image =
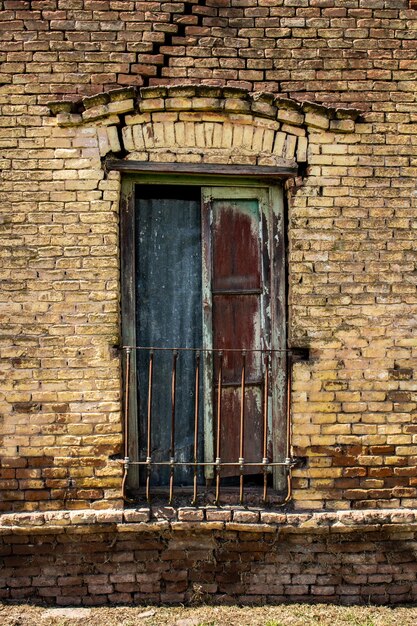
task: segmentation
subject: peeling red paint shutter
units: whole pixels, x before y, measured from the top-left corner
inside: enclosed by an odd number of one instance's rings
[[[264,329],[265,310],[263,277],[265,273],[262,266],[263,258],[262,249],[261,208],[258,196],[260,190],[247,190],[248,198],[241,189],[238,197],[234,197],[234,190],[224,189],[222,199],[219,189],[211,203],[212,299],[212,344],[215,349],[224,351],[223,362],[221,442],[221,462],[237,462],[239,455],[242,363],[245,350],[245,400],[244,404],[245,420],[244,461],[259,462],[262,458],[262,356],[259,350],[266,347]],[[226,467],[222,468],[222,477],[239,475],[239,467]],[[255,474],[260,468],[246,467],[244,473]],[[218,359],[214,359],[214,380],[217,380]]]

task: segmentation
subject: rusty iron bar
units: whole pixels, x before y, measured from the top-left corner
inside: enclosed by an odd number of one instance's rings
[[[215,504],[218,505],[220,500],[220,483],[221,461],[221,435],[222,401],[222,380],[223,358],[223,352],[219,350],[219,365],[218,374],[217,397],[217,425],[216,448],[216,487]]]
[[[175,454],[175,422],[176,400],[176,382],[177,364],[178,352],[174,349],[173,354],[171,380],[171,429],[170,452],[170,468],[169,491],[169,504],[171,505],[173,500],[174,480]]]
[[[244,469],[244,448],[245,426],[245,387],[246,365],[246,352],[242,350],[241,386],[240,418],[240,427],[239,450],[239,467],[240,471],[239,480],[239,498],[240,504],[243,504],[244,490],[244,477],[243,473]]]
[[[150,488],[151,472],[151,438],[152,416],[152,396],[153,374],[153,367],[154,353],[151,349],[149,356],[148,382],[147,425],[147,457],[146,461],[147,465],[146,490],[146,499],[149,504],[151,500]]]
[[[125,501],[127,499],[125,494],[127,477],[129,468],[129,410],[130,388],[130,369],[131,349],[126,349],[125,376],[125,393],[124,416],[124,469],[122,483],[122,496]]]
[[[193,466],[198,465],[199,467],[208,466],[216,467],[219,464],[216,461],[212,462],[199,462],[195,463],[194,461],[184,462],[176,461],[175,464],[177,466]],[[291,467],[293,463],[291,459],[285,461],[279,462],[268,462],[268,467],[278,466],[282,466]],[[262,467],[264,462],[260,461],[258,462],[244,462],[244,467]],[[151,461],[150,465],[155,466],[168,466],[172,463],[169,461],[157,462]],[[232,466],[240,466],[241,464],[237,461],[235,462],[221,462],[221,467]],[[130,461],[129,465],[148,465],[148,461]]]
[[[238,349],[227,349],[223,350],[184,348],[146,348],[138,346],[122,346],[126,356],[125,367],[124,430],[125,434],[124,449],[124,473],[122,483],[123,498],[129,502],[133,502],[125,496],[125,485],[129,467],[134,465],[146,466],[146,499],[151,502],[150,486],[152,466],[170,466],[170,503],[173,497],[173,479],[175,466],[192,466],[194,470],[193,504],[197,503],[198,487],[198,467],[214,466],[216,473],[216,486],[215,504],[220,503],[221,467],[238,466],[240,470],[240,502],[243,502],[244,478],[243,472],[245,467],[261,467],[264,474],[263,501],[266,505],[268,498],[268,469],[279,465],[287,468],[287,495],[280,505],[284,505],[290,500],[292,493],[291,477],[294,460],[291,456],[292,451],[291,432],[291,410],[292,370],[294,361],[292,349],[280,350],[268,349],[250,350],[250,352],[264,352],[263,401],[263,462],[244,462],[245,414],[246,364],[246,350]],[[152,428],[152,406],[154,363],[154,350],[173,351],[173,362],[171,386],[171,457],[169,461],[153,462],[151,454]],[[175,462],[175,434],[176,368],[179,351],[196,352],[195,381],[194,433],[194,457],[192,462]],[[222,401],[224,352],[240,352],[242,356],[240,423],[239,451],[240,455],[238,462],[221,462]],[[147,454],[146,461],[131,461],[128,454],[129,448],[129,405],[131,369],[131,351],[140,349],[149,351],[147,412]],[[267,445],[268,441],[268,407],[269,379],[271,358],[274,353],[288,353],[287,361],[286,416],[286,457],[284,461],[277,462],[269,461]],[[212,461],[202,462],[198,460],[198,441],[200,425],[200,365],[201,352],[218,353],[219,363],[217,382],[217,406],[216,459]]]
[[[125,391],[124,420],[124,450],[125,462],[129,455],[128,452],[128,444],[129,446],[128,437],[129,409],[130,383],[130,368],[131,350],[127,348],[126,352],[125,375]]]
[[[223,348],[220,350],[217,348],[201,348],[167,347],[145,346],[141,346],[125,345],[121,348],[125,350],[129,349],[133,350],[154,351],[171,351],[175,350],[179,352],[181,351],[194,352],[212,352],[210,353],[221,352],[223,353],[228,352],[242,352],[242,348]],[[261,348],[259,349],[251,348],[249,349],[244,349],[248,352],[256,353],[258,352],[263,353],[267,351],[269,353],[292,353],[294,349],[267,349]]]
[[[263,470],[264,474],[263,479],[263,501],[265,505],[267,502],[267,482],[268,474],[267,476],[268,466],[267,448],[268,432],[268,404],[269,382],[269,355],[266,353],[264,361],[265,368],[264,381],[264,392],[263,415]]]
[[[292,496],[292,467],[291,458],[292,447],[291,414],[292,385],[293,367],[293,354],[291,351],[288,355],[286,362],[287,377],[286,410],[286,452],[287,474],[287,493],[282,503],[284,505],[289,502]]]
[[[199,350],[196,354],[195,373],[195,394],[194,417],[194,463],[193,492],[193,496],[192,505],[197,505],[197,493],[198,471],[198,449],[199,427],[199,398],[200,364],[200,354]]]

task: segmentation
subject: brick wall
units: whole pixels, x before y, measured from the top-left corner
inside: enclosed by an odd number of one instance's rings
[[[4,525],[0,527],[0,553],[3,564],[0,577],[0,598],[11,600],[31,599],[57,605],[98,605],[112,603],[177,603],[205,601],[228,603],[239,601],[248,604],[316,601],[321,602],[396,604],[415,601],[417,592],[415,559],[416,515],[410,511],[395,515],[386,510],[376,515],[365,515],[361,512],[347,515],[276,515],[276,525],[211,522],[197,524],[164,520],[144,523],[140,512],[131,514],[114,511],[68,513],[59,515],[26,515],[26,520],[19,520],[19,515],[4,516]]]
[[[362,110],[354,131],[340,138],[328,128],[310,129],[307,176],[292,181],[289,191],[290,345],[310,347],[311,361],[295,366],[293,406],[294,453],[307,458],[307,467],[294,472],[294,506],[300,508],[364,508],[416,506],[415,348],[416,262],[415,238],[416,112],[416,13],[397,0],[365,0],[286,2],[214,0],[203,3],[112,2],[108,1],[4,1],[0,140],[2,236],[1,298],[3,379],[0,393],[1,445],[0,510],[25,510],[108,506],[109,500],[120,506],[121,466],[113,457],[121,450],[120,393],[120,363],[113,346],[119,342],[118,206],[120,186],[118,175],[103,173],[97,131],[110,123],[101,121],[61,127],[45,105],[48,100],[74,100],[116,87],[181,83],[199,83],[267,91],[294,99]]]
[[[2,13],[4,61],[1,78],[14,95],[26,95],[28,99],[18,105],[33,104],[53,93],[69,97],[76,93],[85,95],[120,86],[180,82],[233,85],[253,90],[267,90],[319,101],[364,104],[367,109],[381,113],[411,113],[407,105],[414,102],[415,38],[415,11],[408,9],[408,3],[400,0],[336,1],[311,0],[302,4],[288,0],[276,2],[248,0],[221,0],[174,2],[168,3],[107,0],[4,0]],[[395,122],[408,121],[400,116]]]

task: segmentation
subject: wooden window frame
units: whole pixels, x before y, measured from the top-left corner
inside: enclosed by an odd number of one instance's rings
[[[265,173],[265,168],[245,168],[246,175],[234,175],[236,167],[228,166],[221,166],[221,172],[230,171],[230,175],[209,173],[205,173],[202,167],[199,175],[185,167],[178,173],[160,173],[159,168],[149,170],[138,165],[134,169],[131,164],[122,177],[120,211],[120,263],[121,285],[121,333],[123,346],[136,346],[136,298],[135,205],[137,185],[193,185],[201,187],[214,187],[267,188],[273,222],[270,234],[270,265],[272,270],[271,300],[274,299],[274,312],[271,318],[271,341],[280,362],[274,386],[274,392],[276,399],[276,409],[273,413],[272,431],[274,440],[274,454],[281,460],[285,460],[287,434],[286,430],[286,326],[287,322],[286,303],[286,254],[282,178],[288,177],[288,171],[282,172],[283,168],[270,168],[281,172],[278,178],[277,171]],[[128,451],[130,461],[138,461],[138,423],[137,414],[138,408],[136,382],[137,378],[136,355],[133,349],[130,360],[129,429]],[[282,469],[275,467],[273,473],[274,490],[279,493],[284,493],[287,485],[286,477]],[[139,469],[137,464],[129,467],[128,486],[135,490],[139,487]],[[277,324],[277,318],[284,321]]]

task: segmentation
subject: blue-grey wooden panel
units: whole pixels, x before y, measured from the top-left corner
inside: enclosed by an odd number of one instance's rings
[[[136,214],[137,307],[137,345],[142,346],[199,348],[202,344],[202,305],[201,280],[202,273],[200,187],[184,187],[147,185],[137,187]],[[152,460],[157,461],[168,461],[170,457],[171,411],[171,380],[172,352],[155,351],[154,363],[152,417]],[[193,460],[194,419],[194,352],[179,352],[177,364],[177,391],[175,437],[176,461],[189,461]],[[146,424],[149,351],[139,351],[138,358],[139,424],[140,456],[143,460],[146,456]],[[176,467],[175,472],[175,485],[192,485],[193,468]],[[152,485],[167,485],[169,469],[155,467],[152,471]],[[203,454],[201,434],[201,444],[200,460]]]

